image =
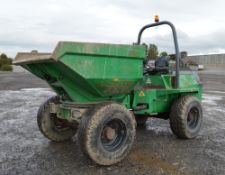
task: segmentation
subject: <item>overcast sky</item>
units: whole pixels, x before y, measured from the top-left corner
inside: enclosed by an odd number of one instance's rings
[[[178,32],[180,50],[186,50],[191,54],[225,53],[225,0],[174,0],[170,1],[166,0],[89,0],[0,0],[0,53],[3,52],[13,57],[19,51],[30,51],[35,49],[39,51],[52,52],[58,41],[62,40],[71,41],[105,42],[116,43],[131,43],[136,42],[139,29],[144,25],[153,22],[153,16],[157,14],[161,20],[169,20],[175,24]],[[143,42],[150,43],[156,43],[161,51],[165,50],[170,53],[174,51],[169,27],[158,27],[145,32]]]

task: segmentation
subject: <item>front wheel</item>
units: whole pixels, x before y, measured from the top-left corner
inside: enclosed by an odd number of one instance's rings
[[[135,128],[135,119],[133,115],[126,108],[121,105],[114,103],[104,103],[106,104],[101,104],[94,107],[88,111],[84,115],[81,120],[79,127],[78,134],[78,138],[81,149],[85,155],[96,163],[100,165],[111,165],[116,163],[122,160],[128,153],[134,141],[136,131]]]
[[[172,106],[170,113],[170,123],[171,129],[175,135],[179,138],[186,139],[190,139],[196,137],[200,130],[202,122],[203,115],[202,112],[202,107],[199,101],[196,97],[190,96],[183,96],[176,100]]]
[[[74,136],[76,132],[77,128],[75,127],[71,127],[66,120],[61,119],[56,116],[56,114],[54,114],[50,113],[50,103],[59,103],[59,97],[55,96],[54,96],[50,98],[40,106],[37,116],[37,120],[38,126],[42,134],[47,138],[53,141],[58,142],[68,140]]]

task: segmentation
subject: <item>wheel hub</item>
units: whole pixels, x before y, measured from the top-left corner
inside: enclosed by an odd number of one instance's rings
[[[197,126],[199,118],[199,114],[197,109],[196,108],[192,108],[189,113],[187,119],[187,123],[189,128],[193,129]]]
[[[115,129],[114,129],[111,127],[107,126],[104,130],[104,135],[108,140],[112,140],[116,137],[116,133]]]
[[[122,120],[118,119],[113,119],[111,120],[105,124],[101,133],[101,142],[104,149],[111,152],[121,148],[120,147],[123,145],[123,144],[126,137],[127,132],[126,131],[126,127]]]

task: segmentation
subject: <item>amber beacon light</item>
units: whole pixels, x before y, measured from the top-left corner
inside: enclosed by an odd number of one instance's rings
[[[156,14],[154,18],[155,22],[159,22],[159,16],[157,15]]]

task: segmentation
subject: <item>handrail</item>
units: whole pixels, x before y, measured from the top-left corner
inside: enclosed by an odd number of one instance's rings
[[[174,42],[175,49],[176,55],[176,73],[175,88],[179,88],[179,78],[180,74],[179,76],[180,69],[179,64],[180,66],[180,62],[179,62],[181,57],[180,55],[178,42],[176,29],[174,25],[171,22],[167,21],[160,21],[162,22],[158,22],[151,24],[145,25],[144,28],[143,26],[139,32],[138,36],[137,45],[140,45],[141,44],[141,40],[142,34],[146,29],[162,25],[169,25],[172,30]]]

